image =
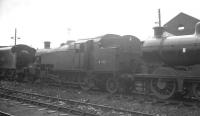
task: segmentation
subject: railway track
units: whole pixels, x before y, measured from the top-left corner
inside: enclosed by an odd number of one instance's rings
[[[82,102],[74,100],[68,99],[63,99],[56,97],[47,96],[34,93],[30,93],[19,91],[14,90],[5,88],[0,88],[0,95],[1,97],[5,97],[9,99],[12,99],[40,106],[50,108],[48,109],[58,110],[64,112],[71,113],[76,115],[87,116],[98,116],[102,115],[102,112],[107,112],[109,111],[118,112],[122,114],[134,116],[153,116],[156,114],[149,114],[141,112],[115,108],[109,106],[93,104],[92,103]],[[44,101],[48,101],[49,102],[44,102]],[[58,103],[62,103],[62,105],[60,104]]]
[[[14,115],[1,111],[0,112],[0,116],[14,116]]]

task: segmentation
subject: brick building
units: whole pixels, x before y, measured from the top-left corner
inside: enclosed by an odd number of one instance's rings
[[[195,18],[184,13],[179,13],[178,15],[173,18],[165,24],[164,23],[164,28],[167,34],[170,35],[177,35],[175,36],[182,35],[189,35],[194,34],[195,26],[196,23],[200,21],[199,19]]]

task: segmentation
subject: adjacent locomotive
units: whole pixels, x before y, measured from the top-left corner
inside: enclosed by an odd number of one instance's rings
[[[0,48],[0,79],[12,80],[16,79],[17,80],[23,80],[25,72],[24,72],[27,67],[28,69],[28,65],[34,62],[35,54],[36,50],[33,48],[26,45],[18,45],[14,46],[10,46],[6,47],[6,46]]]
[[[160,98],[165,99],[169,98],[176,94],[177,92],[182,93],[186,93],[190,92],[190,94],[192,93],[196,98],[200,99],[199,89],[200,85],[200,77],[199,79],[200,73],[200,23],[197,23],[195,29],[195,33],[192,35],[175,36],[171,37],[162,38],[158,38],[154,40],[145,41],[142,48],[143,55],[143,59],[147,62],[148,66],[149,67],[153,67],[155,68],[151,68],[151,73],[157,75],[162,75],[157,77],[155,76],[151,81],[151,90],[154,94]]]

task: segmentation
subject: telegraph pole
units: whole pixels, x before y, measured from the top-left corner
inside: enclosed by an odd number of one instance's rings
[[[159,23],[159,27],[161,27],[161,14],[160,9],[158,9],[158,13]]]
[[[19,39],[21,38],[17,37],[17,29],[15,27],[15,32],[14,37],[11,37],[11,39],[14,39],[14,45],[18,44],[16,43],[18,38]]]
[[[160,9],[158,9],[158,22],[154,22],[159,25],[153,28],[154,30],[154,37],[157,39],[162,39],[163,37],[164,29],[161,24],[161,16]]]

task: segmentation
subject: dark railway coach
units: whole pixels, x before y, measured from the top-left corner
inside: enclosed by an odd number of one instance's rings
[[[30,47],[26,45],[15,45],[17,46],[1,47],[0,50],[0,75],[1,79],[6,79],[10,80],[11,79],[15,79],[19,80],[23,79],[24,73],[25,68],[27,68],[29,64],[33,63],[35,55],[35,49]]]

